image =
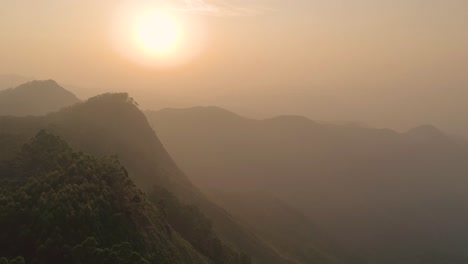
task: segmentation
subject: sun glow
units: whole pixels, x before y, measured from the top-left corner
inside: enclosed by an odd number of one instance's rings
[[[157,11],[153,11],[143,15],[138,20],[134,29],[136,38],[141,49],[143,49],[148,55],[157,57],[166,55],[172,52],[176,52],[181,40],[181,27],[175,18],[166,12]]]
[[[112,40],[114,45],[119,52],[126,57],[136,62],[145,66],[166,67],[176,66],[185,63],[198,54],[202,47],[202,37],[199,21],[187,15],[182,17],[183,14],[175,12],[169,8],[165,8],[160,6],[149,5],[148,2],[137,4],[133,2],[122,6],[117,11],[113,21]]]

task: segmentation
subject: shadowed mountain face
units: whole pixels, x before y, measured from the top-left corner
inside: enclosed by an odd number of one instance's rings
[[[75,152],[63,141],[53,135],[41,131],[31,140],[24,144],[18,152],[3,145],[0,152],[13,152],[13,158],[0,161],[0,200],[0,223],[3,228],[0,237],[3,246],[0,249],[0,256],[25,258],[25,263],[111,263],[115,264],[184,263],[211,264],[209,258],[200,254],[176,232],[171,228],[163,210],[152,205],[128,177],[127,172],[116,159],[99,159]],[[16,142],[13,138],[0,135],[0,139]]]
[[[76,96],[62,87],[52,80],[48,80],[46,81],[34,81],[23,84],[15,88],[8,89],[0,92],[0,115],[24,116],[31,115],[41,115],[59,110],[64,107],[72,105],[80,101]]]
[[[257,234],[261,236],[263,240],[267,241],[274,247],[279,249],[285,257],[303,263],[363,263],[349,254],[346,254],[344,249],[335,242],[330,240],[331,237],[320,231],[320,228],[301,212],[287,204],[273,195],[263,192],[226,192],[212,191],[210,195],[211,200],[215,201],[239,219],[246,225],[253,228]]]
[[[153,186],[159,186],[168,190],[184,203],[195,205],[213,222],[214,229],[223,240],[251,256],[258,263],[298,263],[288,260],[280,255],[275,248],[260,239],[219,206],[213,203],[202,194],[179,169],[164,148],[150,126],[145,116],[137,107],[134,101],[125,94],[107,94],[89,99],[85,102],[42,117],[0,117],[0,134],[9,135],[20,141],[31,137],[41,129],[46,129],[62,137],[75,149],[98,156],[106,156],[117,154],[119,159],[128,171],[130,178],[142,189],[151,194],[154,190]],[[172,217],[177,220],[179,218],[177,213],[172,213]],[[162,198],[150,196],[157,201]],[[190,238],[197,237],[192,234],[187,234]]]
[[[286,116],[263,120],[253,120],[241,117],[219,108],[198,108],[187,109],[168,109],[157,112],[148,112],[147,116],[171,155],[196,184],[208,188],[237,192],[264,190],[274,194],[303,211],[319,225],[351,249],[361,254],[371,263],[409,263],[443,263],[441,259],[449,260],[453,263],[464,263],[467,257],[465,248],[468,243],[468,206],[466,202],[468,190],[468,149],[452,140],[434,127],[423,126],[403,134],[392,131],[351,126],[320,124],[302,117]]]

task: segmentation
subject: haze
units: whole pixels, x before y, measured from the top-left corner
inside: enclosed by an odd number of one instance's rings
[[[75,90],[77,94],[85,97],[96,94],[96,90],[103,91],[129,90],[144,109],[155,109],[169,106],[218,105],[254,117],[265,117],[280,114],[298,114],[321,120],[356,121],[383,127],[407,128],[423,123],[431,123],[452,131],[468,131],[465,119],[468,78],[466,74],[468,63],[468,3],[461,0],[359,1],[241,1],[226,1],[232,6],[245,9],[252,12],[236,14],[189,14],[202,19],[207,38],[202,53],[185,65],[168,69],[152,69],[130,62],[109,47],[109,22],[120,1],[45,1],[3,0],[0,12],[1,58],[0,72],[13,73],[47,79],[52,78],[78,87],[93,88],[87,91]]]
[[[468,264],[468,117],[468,1],[462,0],[159,0],[0,0],[0,229],[0,264],[76,263],[153,264]]]

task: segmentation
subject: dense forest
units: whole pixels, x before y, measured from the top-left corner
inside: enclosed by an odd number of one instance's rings
[[[0,0],[0,264],[468,264],[468,12],[468,0],[38,0]]]
[[[0,117],[0,143],[3,149],[12,151],[0,151],[0,158],[4,160],[13,159],[15,151],[20,151],[23,145],[43,129],[61,137],[74,149],[100,159],[116,155],[120,163],[125,167],[129,177],[137,187],[147,194],[152,203],[156,204],[167,218],[167,223],[196,251],[215,263],[235,263],[252,261],[256,263],[305,263],[297,259],[292,259],[284,253],[284,248],[276,247],[261,238],[252,228],[238,220],[220,206],[204,195],[183,173],[169,155],[133,99],[126,94],[104,94],[44,116],[15,117],[11,116]],[[109,244],[104,248],[110,248]],[[97,240],[100,246],[101,241]]]
[[[0,235],[1,244],[0,255],[5,257],[2,263],[11,259],[8,263],[22,263],[23,259],[28,263],[152,263],[250,263],[249,258],[232,249],[219,240],[213,232],[209,221],[194,207],[182,206],[175,197],[162,188],[154,191],[151,196],[152,202],[134,185],[125,169],[115,157],[107,158],[95,158],[73,150],[60,138],[41,130],[32,140],[22,146],[20,151],[11,159],[3,160],[0,169],[1,180],[0,199],[0,226],[4,227]],[[2,153],[8,152],[8,148],[2,148]]]
[[[339,247],[329,246],[327,234],[319,235],[309,221],[288,210],[271,211],[259,215],[262,220],[269,215],[265,229],[258,229],[258,222],[252,222],[231,209],[228,203],[220,203],[221,198],[207,196],[193,184],[168,153],[142,111],[134,100],[125,93],[100,95],[60,109],[56,108],[56,104],[49,104],[51,113],[46,115],[24,116],[0,116],[0,160],[7,161],[2,167],[2,174],[9,179],[22,171],[12,169],[11,162],[17,160],[19,153],[25,152],[25,146],[31,145],[31,138],[44,137],[60,137],[59,141],[64,142],[72,148],[71,152],[79,153],[97,165],[82,165],[88,168],[107,166],[121,168],[136,187],[132,187],[135,192],[142,192],[138,199],[154,208],[141,207],[146,209],[140,213],[155,221],[162,223],[163,229],[158,228],[156,233],[166,234],[170,229],[172,244],[183,246],[175,255],[185,256],[189,254],[196,259],[213,263],[304,264],[310,263],[327,264],[351,263],[348,253],[344,254]],[[139,241],[135,246],[133,240],[121,239],[124,235],[112,243],[94,234],[81,236],[67,244],[68,256],[77,245],[90,245],[99,250],[91,252],[112,252],[114,245],[128,247],[126,243],[145,260],[153,263],[151,256],[138,248],[143,243],[148,250],[148,243]],[[45,189],[50,185],[49,180],[61,182],[47,173],[48,170],[61,171],[56,177],[80,177],[80,175],[67,176],[69,172],[66,168],[54,169],[41,167],[36,170],[43,172]],[[37,81],[28,84],[30,89],[50,91],[48,86],[55,83]],[[19,252],[7,252],[2,255],[11,260],[19,256],[24,256],[29,264],[28,254]],[[141,223],[127,219],[123,226],[140,226]],[[83,201],[81,196],[76,197],[66,196],[72,200],[76,198],[80,202],[96,204],[100,203]],[[114,195],[125,196],[118,193],[109,193],[108,200],[119,201],[110,197]],[[92,187],[100,194],[99,188],[113,189],[117,187]],[[22,188],[28,188],[28,181],[22,180]],[[57,187],[67,189],[68,181]],[[265,206],[252,199],[252,205]],[[141,239],[141,233],[133,234],[137,239]],[[154,242],[150,235],[143,238]],[[66,166],[59,162],[52,166]],[[60,97],[51,96],[52,101]],[[85,196],[91,200],[97,197]],[[47,191],[41,190],[33,190],[42,193]],[[4,184],[6,191],[10,185]],[[24,193],[34,192],[28,189]],[[11,189],[8,195],[14,195]],[[69,160],[69,164],[77,162]],[[116,223],[111,222],[114,229]],[[129,203],[131,208],[138,210]],[[88,172],[93,175],[99,173]]]
[[[0,227],[0,243],[7,245],[0,249],[0,263],[110,263],[309,264],[379,263],[420,264],[461,263],[468,261],[465,251],[468,206],[464,205],[468,150],[465,144],[446,135],[435,127],[423,126],[401,133],[386,129],[374,129],[351,125],[338,125],[319,123],[302,117],[286,116],[263,120],[248,119],[216,107],[200,107],[189,109],[172,109],[143,113],[136,102],[126,93],[100,95],[81,102],[73,100],[67,104],[55,103],[34,103],[47,107],[36,115],[17,115],[0,116]],[[8,93],[17,94],[20,102],[28,89],[59,94],[47,98],[52,102],[60,99],[64,89],[52,81],[35,81],[19,87],[21,92],[11,89]],[[190,179],[183,171],[190,172]]]

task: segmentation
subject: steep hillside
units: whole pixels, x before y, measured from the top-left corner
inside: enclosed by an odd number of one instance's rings
[[[80,101],[77,97],[57,84],[55,81],[49,80],[45,81],[32,81],[21,85],[15,88],[0,91],[0,115],[26,116],[29,115],[40,115],[59,110],[64,107],[72,105]]]
[[[288,263],[273,248],[240,224],[223,209],[210,201],[196,188],[178,168],[170,157],[149,125],[144,115],[137,107],[134,101],[125,94],[105,94],[44,117],[36,117],[18,118],[8,117],[0,118],[0,133],[7,134],[14,134],[24,138],[31,136],[39,130],[45,128],[61,136],[75,148],[84,152],[99,156],[106,156],[116,154],[128,171],[130,176],[140,188],[149,192],[153,190],[153,186],[157,185],[167,189],[185,204],[195,205],[212,221],[214,230],[221,238],[252,257],[258,263]]]
[[[329,237],[325,234],[307,217],[302,213],[270,194],[262,192],[241,192],[237,193],[216,191],[209,194],[211,198],[225,208],[237,218],[242,220],[247,226],[251,227],[266,241],[270,243],[292,261],[303,264],[312,263],[338,263],[342,264],[361,263],[356,260],[353,260],[351,256],[344,253],[343,249],[336,243],[332,242]]]
[[[468,231],[464,224],[468,219],[467,193],[468,189],[468,149],[431,126],[424,126],[405,133],[399,133],[386,129],[375,129],[356,126],[321,124],[302,117],[286,116],[263,120],[253,120],[245,118],[230,119],[233,114],[221,109],[207,108],[202,110],[192,109],[172,109],[147,113],[148,118],[171,155],[197,185],[210,189],[239,192],[264,190],[274,194],[304,212],[322,228],[352,250],[366,256],[370,263],[427,263],[421,261],[435,255],[434,259],[446,258],[464,260],[466,250],[461,250],[468,242]]]
[[[162,212],[147,201],[145,196],[130,180],[125,169],[114,159],[98,159],[75,152],[57,137],[42,131],[24,146],[13,159],[1,161],[0,172],[0,225],[3,229],[0,233],[0,256],[10,258],[20,256],[28,263],[142,263],[212,263],[208,258],[201,255],[187,242],[183,240],[177,232],[173,231]]]

